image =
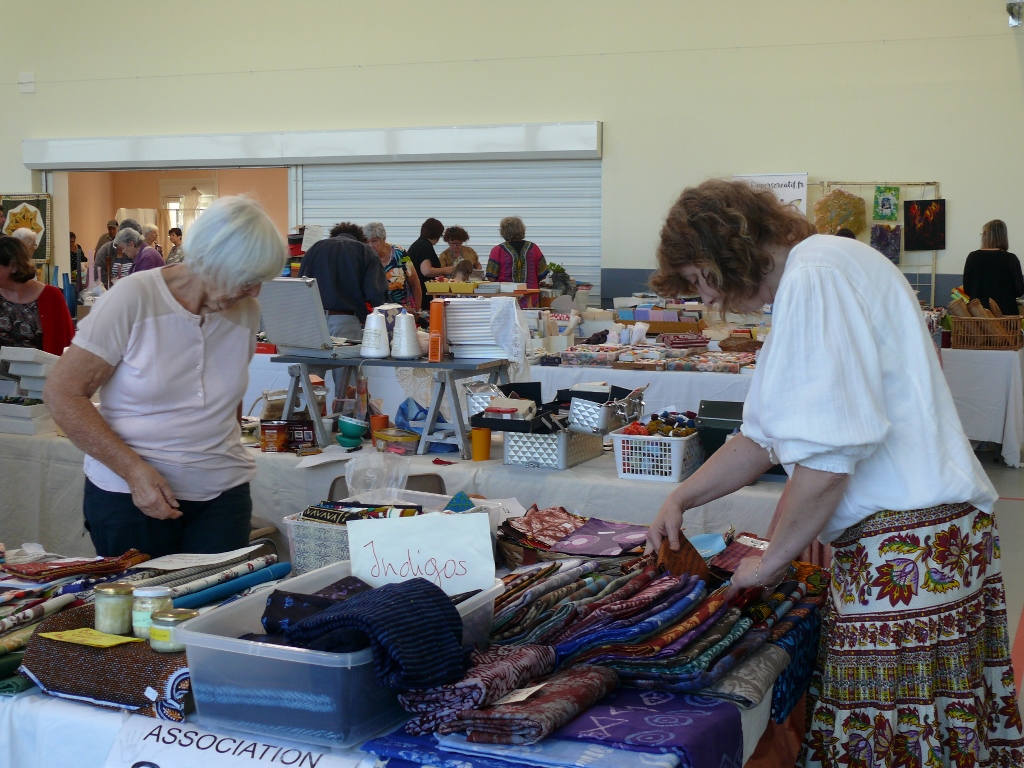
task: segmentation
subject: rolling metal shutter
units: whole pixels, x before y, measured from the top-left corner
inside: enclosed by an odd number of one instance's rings
[[[405,248],[418,238],[420,225],[428,216],[440,219],[447,226],[460,225],[470,233],[469,245],[477,251],[484,266],[491,248],[501,242],[497,227],[504,216],[519,215],[526,224],[527,239],[539,245],[548,261],[561,264],[576,281],[592,283],[591,304],[600,304],[601,182],[601,160],[553,160],[549,161],[494,161],[305,165],[297,169],[294,193],[299,222],[329,227],[342,220],[361,224],[380,220],[387,230],[389,242]],[[440,253],[446,247],[442,239],[435,249]]]

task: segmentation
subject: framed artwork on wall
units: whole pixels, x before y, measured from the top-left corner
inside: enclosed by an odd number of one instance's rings
[[[945,199],[933,200],[909,200],[904,202],[904,251],[945,250]]]
[[[52,255],[51,216],[51,200],[49,194],[0,194],[0,206],[6,217],[2,230],[3,235],[11,235],[15,230],[24,228],[32,231],[36,237],[36,247],[33,254],[37,267],[43,266],[50,263]]]

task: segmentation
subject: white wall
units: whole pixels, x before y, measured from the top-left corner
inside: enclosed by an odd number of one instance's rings
[[[21,138],[128,135],[596,120],[604,121],[602,259],[604,267],[650,267],[663,213],[683,186],[717,174],[808,171],[813,180],[939,180],[947,202],[948,246],[938,270],[958,272],[986,219],[1004,218],[1024,249],[1024,211],[1017,201],[1024,162],[1018,138],[1024,119],[1021,67],[1024,33],[1008,30],[1003,2],[992,0],[779,0],[772,2],[569,0],[419,0],[215,3],[181,0],[171,5],[142,0],[127,6],[105,0],[46,3],[46,34],[11,34],[9,25],[0,26],[0,191],[28,192],[33,178],[21,163]],[[18,72],[35,71],[37,94],[18,94]],[[13,0],[0,0],[0,19],[22,8]]]

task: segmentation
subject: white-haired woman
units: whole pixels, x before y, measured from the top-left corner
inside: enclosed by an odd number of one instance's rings
[[[280,274],[286,258],[286,243],[258,204],[242,196],[218,199],[192,226],[184,241],[188,262],[132,274],[100,299],[80,325],[74,342],[48,378],[45,397],[55,420],[86,455],[84,513],[96,552],[107,557],[134,547],[154,557],[178,552],[223,552],[247,545],[251,510],[249,483],[255,472],[254,462],[241,445],[238,418],[261,316],[257,298],[262,283]],[[99,410],[89,400],[99,387],[103,388]]]
[[[130,265],[127,269],[127,273],[134,273],[164,267],[163,257],[153,248],[148,246],[143,235],[131,228],[119,230],[113,242],[121,259],[131,259]],[[121,277],[126,276],[122,271]]]
[[[401,304],[411,311],[419,310],[419,298],[421,291],[420,282],[414,266],[405,251],[387,242],[386,230],[382,222],[370,222],[362,227],[363,233],[368,245],[377,253],[385,273],[388,285],[388,297],[391,302]]]
[[[159,234],[158,228],[152,224],[144,224],[141,233],[147,246],[151,247],[163,257],[163,250],[161,245],[157,241]]]

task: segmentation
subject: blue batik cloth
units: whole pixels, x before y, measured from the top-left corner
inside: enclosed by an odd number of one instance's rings
[[[438,737],[438,744],[442,749],[472,757],[482,756],[501,759],[519,765],[535,766],[539,768],[623,768],[627,766],[650,766],[654,768],[675,768],[680,765],[680,757],[674,753],[628,752],[609,745],[583,741],[563,740],[549,737],[532,745],[508,745],[470,742],[462,733]]]
[[[440,749],[433,735],[415,736],[406,733],[403,725],[391,734],[370,740],[360,747],[363,751],[377,755],[380,759],[388,759],[390,768],[404,768],[408,765],[427,765],[439,768],[518,768],[521,763],[493,758],[482,755],[472,757]]]
[[[375,671],[379,685],[392,689],[428,688],[461,680],[465,670],[462,643],[463,624],[460,614],[443,590],[421,577],[399,583],[387,584],[363,593],[289,626],[285,631],[290,643],[314,650],[351,653],[369,644],[373,652]]]
[[[776,723],[783,723],[809,687],[812,674],[818,656],[821,631],[821,612],[816,609],[805,617],[775,643],[790,655],[791,661],[775,683],[772,700],[772,717]]]

